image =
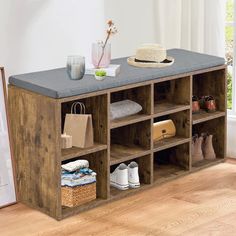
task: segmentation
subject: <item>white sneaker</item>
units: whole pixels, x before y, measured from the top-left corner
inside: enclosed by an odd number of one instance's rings
[[[127,190],[129,188],[128,177],[128,169],[126,164],[122,163],[114,170],[114,172],[110,174],[110,185],[118,189],[123,190]]]
[[[140,186],[139,176],[138,169],[138,164],[136,162],[132,161],[128,166],[128,183],[130,188],[139,188]]]

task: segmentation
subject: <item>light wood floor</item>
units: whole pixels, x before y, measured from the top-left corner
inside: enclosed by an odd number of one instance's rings
[[[126,235],[165,235],[169,236],[174,235],[195,235],[199,236],[212,235],[221,235],[225,236],[236,235],[236,165],[229,163],[224,163],[173,181],[132,196],[100,207],[59,222],[43,214],[33,210],[21,204],[16,205],[0,210],[0,236],[11,235],[17,236],[32,235],[54,236],[87,235],[117,235],[121,236]]]

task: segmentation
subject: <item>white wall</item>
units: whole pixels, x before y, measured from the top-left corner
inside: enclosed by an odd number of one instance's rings
[[[154,26],[155,28],[154,15],[154,11],[153,7],[154,3],[153,0],[105,0],[105,18],[107,19],[112,18],[115,22],[118,28],[118,34],[113,37],[112,42],[112,54],[113,58],[134,55],[136,49],[140,44],[144,43],[155,42],[155,33]]]
[[[91,43],[101,38],[104,32],[104,0],[46,0],[6,0],[0,0],[0,65],[5,66],[7,75],[47,69],[52,68],[65,66],[67,56],[71,54],[81,54],[90,59]]]
[[[67,56],[71,54],[80,54],[85,56],[90,62],[91,47],[91,43],[105,37],[105,26],[107,19],[112,18],[118,26],[119,33],[112,38],[112,58],[126,56],[136,53],[135,52],[136,47],[142,43],[149,42],[154,42],[153,0],[95,0],[43,0],[0,0],[0,65],[5,66],[7,75],[16,74],[48,69],[65,66]]]

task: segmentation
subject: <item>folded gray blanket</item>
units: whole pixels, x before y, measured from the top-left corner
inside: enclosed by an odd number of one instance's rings
[[[124,101],[115,102],[111,104],[110,109],[110,119],[112,120],[125,117],[127,116],[136,114],[142,110],[142,106],[139,104],[133,101],[129,100],[122,100]]]

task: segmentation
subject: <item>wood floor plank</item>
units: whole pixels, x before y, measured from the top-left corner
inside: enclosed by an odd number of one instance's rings
[[[194,236],[205,235],[203,236],[209,235],[219,236],[226,235],[228,236],[235,235],[236,229],[236,227],[225,223],[213,220],[213,221],[203,224],[200,227],[198,226],[182,233],[181,232],[181,236]]]
[[[235,223],[236,213],[236,165],[229,163],[223,163],[180,178],[165,184],[159,185],[131,196],[82,213],[59,222],[35,210],[33,210],[20,203],[0,210],[0,236],[30,235],[57,236],[96,235],[100,236],[127,235],[165,235],[169,236],[182,235],[235,235],[236,229]]]

